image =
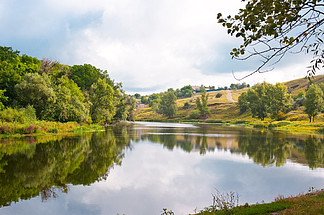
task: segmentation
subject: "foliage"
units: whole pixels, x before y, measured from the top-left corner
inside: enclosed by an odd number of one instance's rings
[[[216,98],[220,98],[223,94],[221,93],[217,93],[216,96]]]
[[[92,121],[95,122],[109,123],[111,122],[116,110],[115,106],[114,95],[114,90],[112,86],[108,84],[107,80],[99,78],[97,82],[91,85],[90,91],[89,94],[89,99],[91,103],[90,108],[90,113]]]
[[[55,94],[49,79],[47,75],[40,75],[36,73],[27,73],[23,78],[22,82],[16,85],[17,97],[18,101],[24,106],[31,105],[35,108],[37,117],[41,118],[48,106],[55,101]]]
[[[239,96],[238,101],[238,105],[240,109],[240,112],[241,114],[245,112],[249,109],[249,105],[248,94],[245,92],[244,92]]]
[[[167,92],[163,94],[161,98],[161,101],[158,106],[158,112],[170,118],[177,112],[177,106],[175,100],[176,102],[176,97],[173,92]]]
[[[265,82],[261,84],[257,84],[250,89],[249,89],[247,93],[243,92],[238,99],[238,104],[240,108],[240,112],[243,113],[249,109],[251,110],[253,117],[256,117],[262,120],[269,115],[273,118],[278,118],[278,114],[282,115],[281,112],[285,112],[289,106],[289,102],[287,92],[287,88],[285,85],[278,83],[275,85],[273,85]]]
[[[275,1],[261,0],[243,0],[246,4],[244,9],[240,9],[237,15],[224,18],[220,12],[217,16],[218,22],[222,24],[227,29],[227,33],[238,38],[242,38],[244,43],[238,48],[234,48],[230,54],[233,58],[245,60],[255,57],[260,57],[262,60],[262,64],[246,77],[257,72],[262,72],[263,68],[279,61],[284,57],[286,53],[291,52],[293,48],[299,52],[304,51],[312,53],[314,58],[311,63],[313,64],[308,72],[310,76],[314,75],[317,70],[323,67],[324,50],[322,48],[323,42],[322,38],[324,34],[321,28],[324,22],[323,4],[321,0],[279,0]]]
[[[315,116],[319,113],[322,107],[323,103],[323,93],[320,87],[316,85],[312,84],[309,88],[306,93],[306,98],[304,103],[306,110],[305,108],[305,113],[308,114],[310,121],[314,121]]]
[[[244,82],[242,84],[238,83],[239,84],[233,84],[233,82],[230,86],[231,91],[232,90],[237,89],[242,89],[250,86],[248,85]]]
[[[193,89],[191,85],[188,85],[183,87],[179,90],[178,88],[176,91],[176,97],[179,98],[187,98],[192,97],[193,93]]]
[[[210,114],[210,112],[208,106],[208,95],[204,89],[201,94],[201,98],[197,98],[196,102],[197,108],[199,111],[201,116],[205,116],[209,114]]]
[[[103,79],[107,77],[108,77],[107,71],[103,71],[89,64],[86,64],[82,65],[75,65],[71,67],[71,70],[69,76],[81,89],[90,90],[91,86],[98,81],[99,78]]]
[[[160,212],[162,212],[161,215],[174,215],[174,212],[171,210],[166,209],[168,208],[162,208],[164,209]]]
[[[185,102],[183,106],[183,109],[188,109],[190,106],[189,102]]]

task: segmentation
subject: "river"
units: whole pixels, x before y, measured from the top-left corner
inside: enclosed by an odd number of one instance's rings
[[[307,192],[312,189],[324,189],[324,140],[322,136],[300,135],[250,129],[240,127],[199,124],[201,125],[169,123],[138,122],[124,124],[109,128],[106,132],[86,133],[63,136],[58,135],[20,138],[7,138],[1,140],[0,149],[0,214],[8,215],[15,214],[108,214],[145,215],[160,214],[164,207],[178,214],[187,214],[192,213],[212,204],[212,194],[217,190],[224,193],[233,191],[239,194],[239,204],[270,202],[280,195],[289,196]]]

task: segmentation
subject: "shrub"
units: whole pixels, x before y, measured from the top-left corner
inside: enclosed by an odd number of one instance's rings
[[[0,120],[3,122],[15,122],[24,123],[24,113],[21,111],[16,110],[18,109],[14,109],[9,107],[0,112]]]
[[[183,109],[188,109],[190,106],[191,105],[187,102],[185,102],[183,106]]]
[[[216,98],[219,98],[223,95],[221,93],[217,93],[216,96]]]
[[[200,112],[196,110],[195,110],[191,112],[189,116],[189,119],[198,119],[200,116]]]

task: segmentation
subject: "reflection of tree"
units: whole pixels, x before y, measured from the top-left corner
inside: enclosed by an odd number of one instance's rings
[[[305,156],[308,162],[309,167],[313,169],[314,168],[324,165],[324,145],[322,141],[321,143],[321,140],[313,136],[309,136],[305,142]]]
[[[291,151],[292,144],[287,141],[284,137],[279,134],[269,132],[269,133],[260,134],[259,132],[255,131],[249,131],[239,136],[239,141],[238,145],[241,152],[247,154],[251,158],[257,163],[265,166],[273,164],[276,164],[276,166],[282,166],[286,161],[288,156],[290,155]]]
[[[0,150],[0,206],[10,205],[12,201],[16,202],[20,199],[28,199],[35,196],[41,195],[43,201],[51,197],[55,197],[57,192],[68,192],[67,183],[88,185],[103,178],[107,177],[108,171],[114,164],[120,164],[123,157],[123,150],[130,140],[126,130],[117,127],[109,129],[105,132],[101,132],[74,137],[68,137],[40,144],[18,144],[19,150],[13,143],[7,146],[1,145]],[[119,137],[117,141],[116,135]]]

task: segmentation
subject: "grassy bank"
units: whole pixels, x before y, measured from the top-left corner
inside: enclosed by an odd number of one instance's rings
[[[270,203],[250,205],[246,204],[241,206],[238,206],[233,208],[229,208],[221,210],[215,205],[208,207],[204,209],[195,215],[205,215],[238,214],[244,215],[265,214],[310,214],[324,214],[324,190],[313,192],[304,195],[300,195],[293,197],[289,197],[285,198],[281,196],[277,197],[274,202]]]
[[[96,124],[81,124],[74,122],[61,123],[59,122],[37,121],[30,123],[7,122],[0,122],[0,135],[5,136],[10,136],[15,135],[13,136],[28,135],[33,135],[54,134],[67,133],[72,132],[93,131],[100,130],[104,130],[104,126],[103,126]]]

